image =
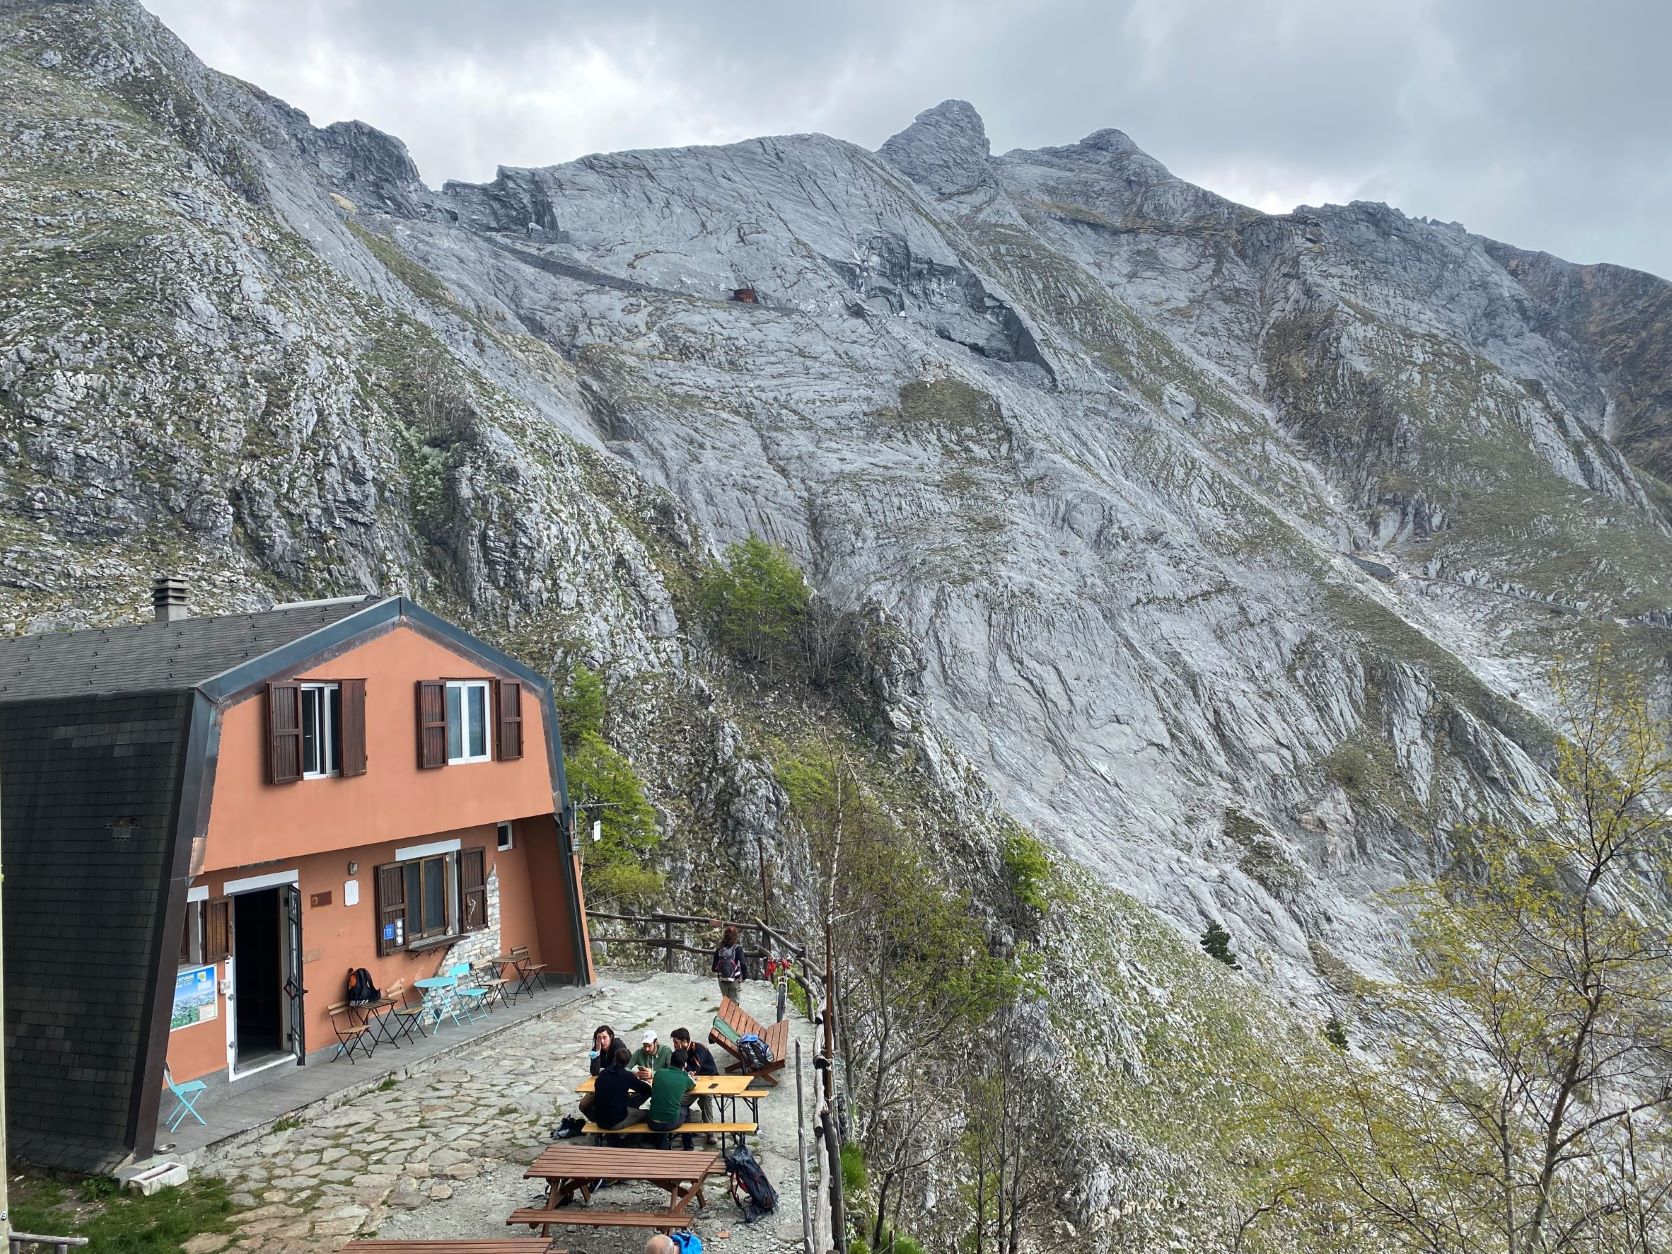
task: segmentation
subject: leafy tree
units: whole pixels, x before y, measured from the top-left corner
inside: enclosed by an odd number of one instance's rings
[[[924,1145],[918,1129],[945,1095],[923,1081],[926,1069],[943,1068],[950,1077],[966,1064],[970,1041],[1018,985],[1017,969],[989,952],[987,938],[967,892],[954,888],[921,854],[926,841],[902,831],[841,749],[821,745],[783,764],[778,772],[813,849],[824,912],[833,925],[833,959],[840,991],[838,1033],[844,1083],[853,1096],[858,1135],[878,1195],[871,1248],[878,1248],[891,1199],[898,1205],[898,1189],[942,1150]]]
[[[1337,1083],[1315,1068],[1280,1096],[1276,1110],[1292,1140],[1282,1157],[1290,1209],[1333,1231],[1356,1227],[1367,1245],[1409,1250],[1540,1252],[1662,1250],[1672,1238],[1672,1162],[1666,1117],[1672,1097],[1672,976],[1664,888],[1672,864],[1671,771],[1665,728],[1653,719],[1640,685],[1613,672],[1603,651],[1581,675],[1556,677],[1566,734],[1558,743],[1552,787],[1526,801],[1521,822],[1487,818],[1456,834],[1453,860],[1437,880],[1407,890],[1414,909],[1413,956],[1386,1001],[1403,1022],[1387,1076],[1355,1068]]]
[[[1199,943],[1209,956],[1233,969],[1241,969],[1241,965],[1230,947],[1230,935],[1219,921],[1212,921],[1199,939]]]
[[[602,676],[596,671],[582,664],[576,664],[570,669],[557,703],[559,726],[566,742],[577,742],[589,734],[601,735],[607,711],[605,685]]]
[[[1347,1050],[1349,1046],[1349,1040],[1344,1026],[1337,1016],[1332,1015],[1326,1022],[1323,1031],[1324,1038],[1331,1046],[1339,1050]]]
[[[655,814],[629,761],[594,732],[583,733],[564,758],[571,799],[581,810],[584,886],[589,900],[612,902],[634,907],[653,904],[663,888],[663,876],[645,863],[661,842]],[[601,840],[590,840],[590,825],[595,817],[601,823]]]
[[[808,613],[810,590],[798,566],[784,549],[752,534],[748,539],[728,545],[723,562],[714,566],[699,579],[698,600],[720,643],[749,663],[779,665],[791,659]]]

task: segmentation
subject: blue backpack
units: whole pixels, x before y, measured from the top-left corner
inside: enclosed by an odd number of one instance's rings
[[[669,1233],[670,1238],[681,1254],[702,1254],[703,1246],[700,1238],[696,1233],[688,1231],[677,1231]]]

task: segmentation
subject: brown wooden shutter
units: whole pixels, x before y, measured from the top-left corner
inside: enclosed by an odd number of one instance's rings
[[[232,922],[231,913],[232,905],[230,897],[221,897],[205,902],[205,945],[204,962],[211,963],[222,961],[232,954]]]
[[[523,756],[521,685],[516,681],[501,680],[496,684],[497,700],[497,716],[496,757],[501,760],[516,760]]]
[[[418,743],[418,766],[422,769],[431,769],[445,766],[447,762],[447,736],[445,683],[441,681],[417,681]]]
[[[403,948],[406,942],[406,910],[403,869],[400,863],[378,866],[375,872],[376,888],[377,953],[384,956]]]
[[[487,925],[487,901],[485,883],[485,847],[462,850],[460,866],[461,916],[462,923],[461,931],[467,932],[485,929]]]
[[[341,744],[339,748],[340,774],[345,777],[365,775],[367,767],[365,710],[365,681],[361,679],[346,679],[339,682],[341,706]]]
[[[275,682],[267,684],[268,756],[268,778],[270,783],[281,784],[300,780],[302,773],[301,753],[302,743],[300,685],[295,682]]]

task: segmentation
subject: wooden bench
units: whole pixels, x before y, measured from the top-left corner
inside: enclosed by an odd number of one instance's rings
[[[651,1129],[647,1123],[641,1122],[622,1128],[604,1128],[590,1121],[582,1129],[584,1134],[597,1135],[700,1135],[720,1134],[749,1135],[758,1132],[758,1124],[754,1122],[686,1122],[672,1132],[661,1134]]]
[[[548,1229],[553,1226],[595,1226],[653,1228],[665,1233],[689,1228],[693,1218],[689,1215],[664,1212],[606,1211],[589,1208],[566,1207],[559,1209],[520,1209],[514,1212],[506,1222],[513,1225],[541,1226]],[[541,1241],[541,1248],[545,1248],[544,1239],[536,1239]]]
[[[686,1122],[673,1131],[664,1133],[653,1130],[643,1121],[623,1128],[606,1129],[590,1121],[583,1128],[583,1134],[601,1137],[639,1135],[653,1137],[669,1137],[688,1135],[718,1136],[723,1149],[729,1137],[736,1136],[740,1143],[746,1136],[755,1134],[758,1130],[758,1122]]]
[[[727,1066],[728,1073],[741,1073],[773,1085],[777,1083],[774,1073],[783,1068],[788,1050],[789,1020],[785,1019],[765,1027],[729,998],[723,998],[717,1018],[740,1036],[752,1034],[760,1037],[772,1051],[773,1061],[762,1068],[753,1068],[744,1063],[737,1045],[717,1027],[711,1027],[708,1039],[732,1055],[736,1061]]]
[[[480,1240],[393,1240],[371,1239],[353,1241],[344,1248],[344,1254],[566,1254],[566,1251],[554,1250],[549,1239],[542,1237],[508,1238]]]

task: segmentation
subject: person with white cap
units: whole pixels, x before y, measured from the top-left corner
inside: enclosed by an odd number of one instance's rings
[[[632,1053],[629,1065],[642,1080],[649,1082],[655,1071],[672,1066],[672,1047],[659,1044],[657,1034],[653,1028],[645,1032],[640,1047]]]

